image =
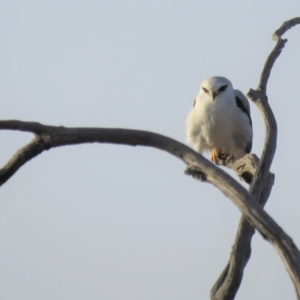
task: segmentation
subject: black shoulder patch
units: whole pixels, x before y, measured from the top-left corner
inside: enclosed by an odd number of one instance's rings
[[[245,150],[247,153],[250,153],[252,149],[252,140],[246,145]]]
[[[242,100],[236,96],[235,98],[236,100],[237,107],[241,109],[244,113],[246,113],[249,119],[249,121],[252,128],[252,122],[250,114],[246,108],[243,104]],[[250,148],[250,151],[248,153],[252,150]]]

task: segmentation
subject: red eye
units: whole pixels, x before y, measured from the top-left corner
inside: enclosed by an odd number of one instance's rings
[[[208,90],[206,88],[202,87],[203,91],[206,93],[208,93]]]

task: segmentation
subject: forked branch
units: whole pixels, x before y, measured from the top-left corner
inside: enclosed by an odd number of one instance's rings
[[[273,35],[273,39],[277,42],[274,48],[268,57],[262,71],[260,81],[256,90],[251,89],[248,95],[258,108],[262,115],[265,122],[266,130],[266,137],[263,152],[260,161],[254,159],[253,155],[247,156],[233,164],[227,164],[222,161],[219,162],[234,170],[239,176],[244,178],[251,185],[249,190],[253,197],[260,205],[264,206],[270,194],[274,180],[274,176],[269,172],[276,149],[277,131],[277,126],[275,118],[268,102],[267,93],[267,85],[273,65],[284,47],[287,41],[280,37],[288,30],[294,26],[300,24],[300,17],[285,22]],[[211,291],[211,299],[218,300],[229,300],[234,299],[243,277],[243,273],[251,254],[251,240],[255,230],[242,215],[239,225],[234,245],[233,245],[229,260],[223,271]],[[240,166],[246,166],[246,171],[240,169]],[[299,290],[297,293],[299,299]]]

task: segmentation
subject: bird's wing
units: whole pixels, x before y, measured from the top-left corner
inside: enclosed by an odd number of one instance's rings
[[[242,92],[238,90],[234,90],[236,101],[237,106],[245,113],[246,113],[249,119],[249,121],[252,128],[252,122],[250,114],[250,107],[249,102],[247,98]]]
[[[247,98],[242,92],[238,90],[234,90],[235,94],[236,101],[237,107],[239,107],[242,111],[242,112],[247,114],[251,126],[252,128],[252,122],[250,114],[250,107],[249,102]],[[247,144],[245,148],[246,152],[249,153],[251,152],[252,146],[252,137]]]

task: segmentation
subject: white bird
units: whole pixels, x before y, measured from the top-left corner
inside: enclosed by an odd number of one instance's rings
[[[218,158],[226,156],[227,160],[238,159],[242,158],[245,154],[250,153],[252,146],[252,136],[253,136],[249,102],[246,96],[240,90],[234,90],[232,84],[227,78],[216,76],[204,80],[201,84],[199,93],[195,98],[193,107],[186,121],[186,127],[187,141],[194,144],[194,149],[201,154],[206,151],[211,151],[211,160],[217,164]]]

